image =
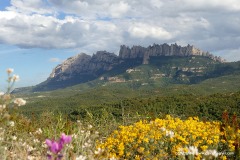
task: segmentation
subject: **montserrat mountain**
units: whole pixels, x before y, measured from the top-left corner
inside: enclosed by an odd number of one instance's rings
[[[127,68],[132,66],[124,65],[131,61],[133,62],[129,64],[134,64],[137,60],[137,65],[145,64],[149,64],[149,59],[156,57],[167,56],[204,56],[209,58],[213,60],[218,63],[222,63],[223,59],[219,57],[214,56],[208,52],[205,52],[193,46],[189,45],[182,47],[176,44],[167,45],[166,43],[161,45],[155,44],[148,47],[136,46],[130,47],[123,45],[120,48],[119,55],[105,51],[99,51],[92,55],[88,55],[84,53],[79,54],[75,56],[69,58],[62,63],[55,67],[50,75],[47,80],[34,87],[34,91],[50,90],[54,89],[63,88],[69,86],[86,82],[96,79],[100,76],[110,71],[115,70],[119,70],[119,68],[129,69]]]
[[[188,45],[184,47],[182,47],[176,44],[177,43],[169,45],[165,43],[160,45],[156,44],[155,44],[146,48],[141,46],[134,46],[131,48],[127,47],[129,46],[122,45],[120,48],[119,57],[124,59],[129,58],[143,58],[143,64],[148,64],[148,61],[150,57],[163,56],[203,56],[208,57],[216,61],[220,62],[224,62],[224,59],[221,58],[213,55],[208,52],[205,52],[197,48],[192,45]]]

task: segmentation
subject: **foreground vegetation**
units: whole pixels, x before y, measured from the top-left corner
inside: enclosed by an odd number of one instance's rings
[[[10,159],[28,160],[47,159],[65,159],[77,160],[94,159],[240,159],[240,134],[238,117],[240,101],[240,93],[216,94],[209,97],[201,97],[193,95],[181,95],[169,97],[162,97],[154,96],[146,98],[133,98],[88,107],[83,105],[78,107],[65,109],[60,104],[68,99],[64,99],[58,102],[59,110],[51,110],[44,107],[37,111],[38,108],[25,107],[26,101],[20,98],[16,98],[10,94],[13,84],[17,81],[19,77],[12,74],[13,70],[8,69],[8,91],[0,94],[0,150],[1,160]],[[76,105],[78,101],[69,101],[65,102],[69,105]],[[48,105],[53,105],[57,101],[50,101],[46,100]],[[39,105],[44,105],[43,101]],[[225,109],[229,110],[224,112]]]

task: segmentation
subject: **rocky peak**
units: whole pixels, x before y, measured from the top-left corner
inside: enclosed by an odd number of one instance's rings
[[[113,53],[111,53],[104,51],[97,51],[96,54],[93,54],[92,59],[92,61],[103,62],[111,62],[116,59],[118,59],[118,56]]]
[[[124,45],[123,44],[120,48],[119,57],[122,58],[126,59],[127,58],[134,58],[143,57],[146,50],[147,49],[141,46],[134,46],[131,48],[128,47]]]
[[[70,79],[74,78],[77,74],[78,76],[82,74],[87,75],[96,76],[102,71],[110,70],[114,65],[118,64],[118,60],[119,60],[118,56],[113,53],[111,53],[104,51],[99,51],[91,56],[84,53],[79,54],[75,56],[71,57],[66,60],[61,64],[56,67],[53,70],[48,79],[49,80],[53,79],[57,79],[59,81]]]
[[[120,46],[119,57],[123,59],[130,58],[143,58],[143,64],[148,64],[148,61],[149,57],[162,56],[205,56],[210,58],[216,61],[223,62],[224,60],[218,57],[214,57],[213,55],[208,52],[205,52],[199,49],[192,45],[187,44],[189,45],[183,47],[179,45],[175,44],[173,44],[169,45],[165,43],[160,45],[158,44],[153,44],[153,45],[146,48],[141,46],[134,46],[131,48],[128,47],[124,45]]]
[[[52,78],[57,77],[57,76],[62,74],[63,73],[70,74],[74,72],[79,72],[78,68],[81,68],[91,60],[91,56],[88,55],[84,53],[80,53],[75,56],[71,57],[64,61],[64,62],[53,69],[52,73],[51,73],[49,78]]]

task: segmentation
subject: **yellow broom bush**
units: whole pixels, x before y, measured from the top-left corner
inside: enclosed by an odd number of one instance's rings
[[[236,143],[239,144],[240,130],[233,131],[231,126],[226,126],[226,128],[222,128],[222,124],[218,121],[206,122],[201,121],[196,117],[191,117],[186,120],[182,120],[178,118],[174,118],[169,115],[167,115],[165,119],[156,119],[153,121],[141,121],[129,126],[120,126],[119,129],[114,131],[106,140],[101,143],[99,142],[97,146],[96,157],[103,159],[142,159],[146,160],[159,159],[226,159],[229,157],[233,158],[237,156],[236,151]]]

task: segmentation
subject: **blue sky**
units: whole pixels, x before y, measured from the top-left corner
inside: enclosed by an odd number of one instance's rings
[[[211,0],[151,0],[147,1],[143,0],[123,0],[119,1],[115,0],[29,0],[0,0],[0,6],[0,90],[4,90],[7,68],[14,68],[14,73],[20,75],[20,80],[15,87],[19,87],[35,85],[47,79],[53,68],[64,60],[79,53],[83,52],[91,55],[99,50],[104,50],[118,54],[119,46],[123,44],[130,46],[135,45],[141,45],[146,47],[155,43],[159,44],[166,43],[177,43],[183,46],[189,44],[193,45],[205,51],[209,51],[216,56],[220,56],[229,61],[240,61],[240,0],[221,1]]]

